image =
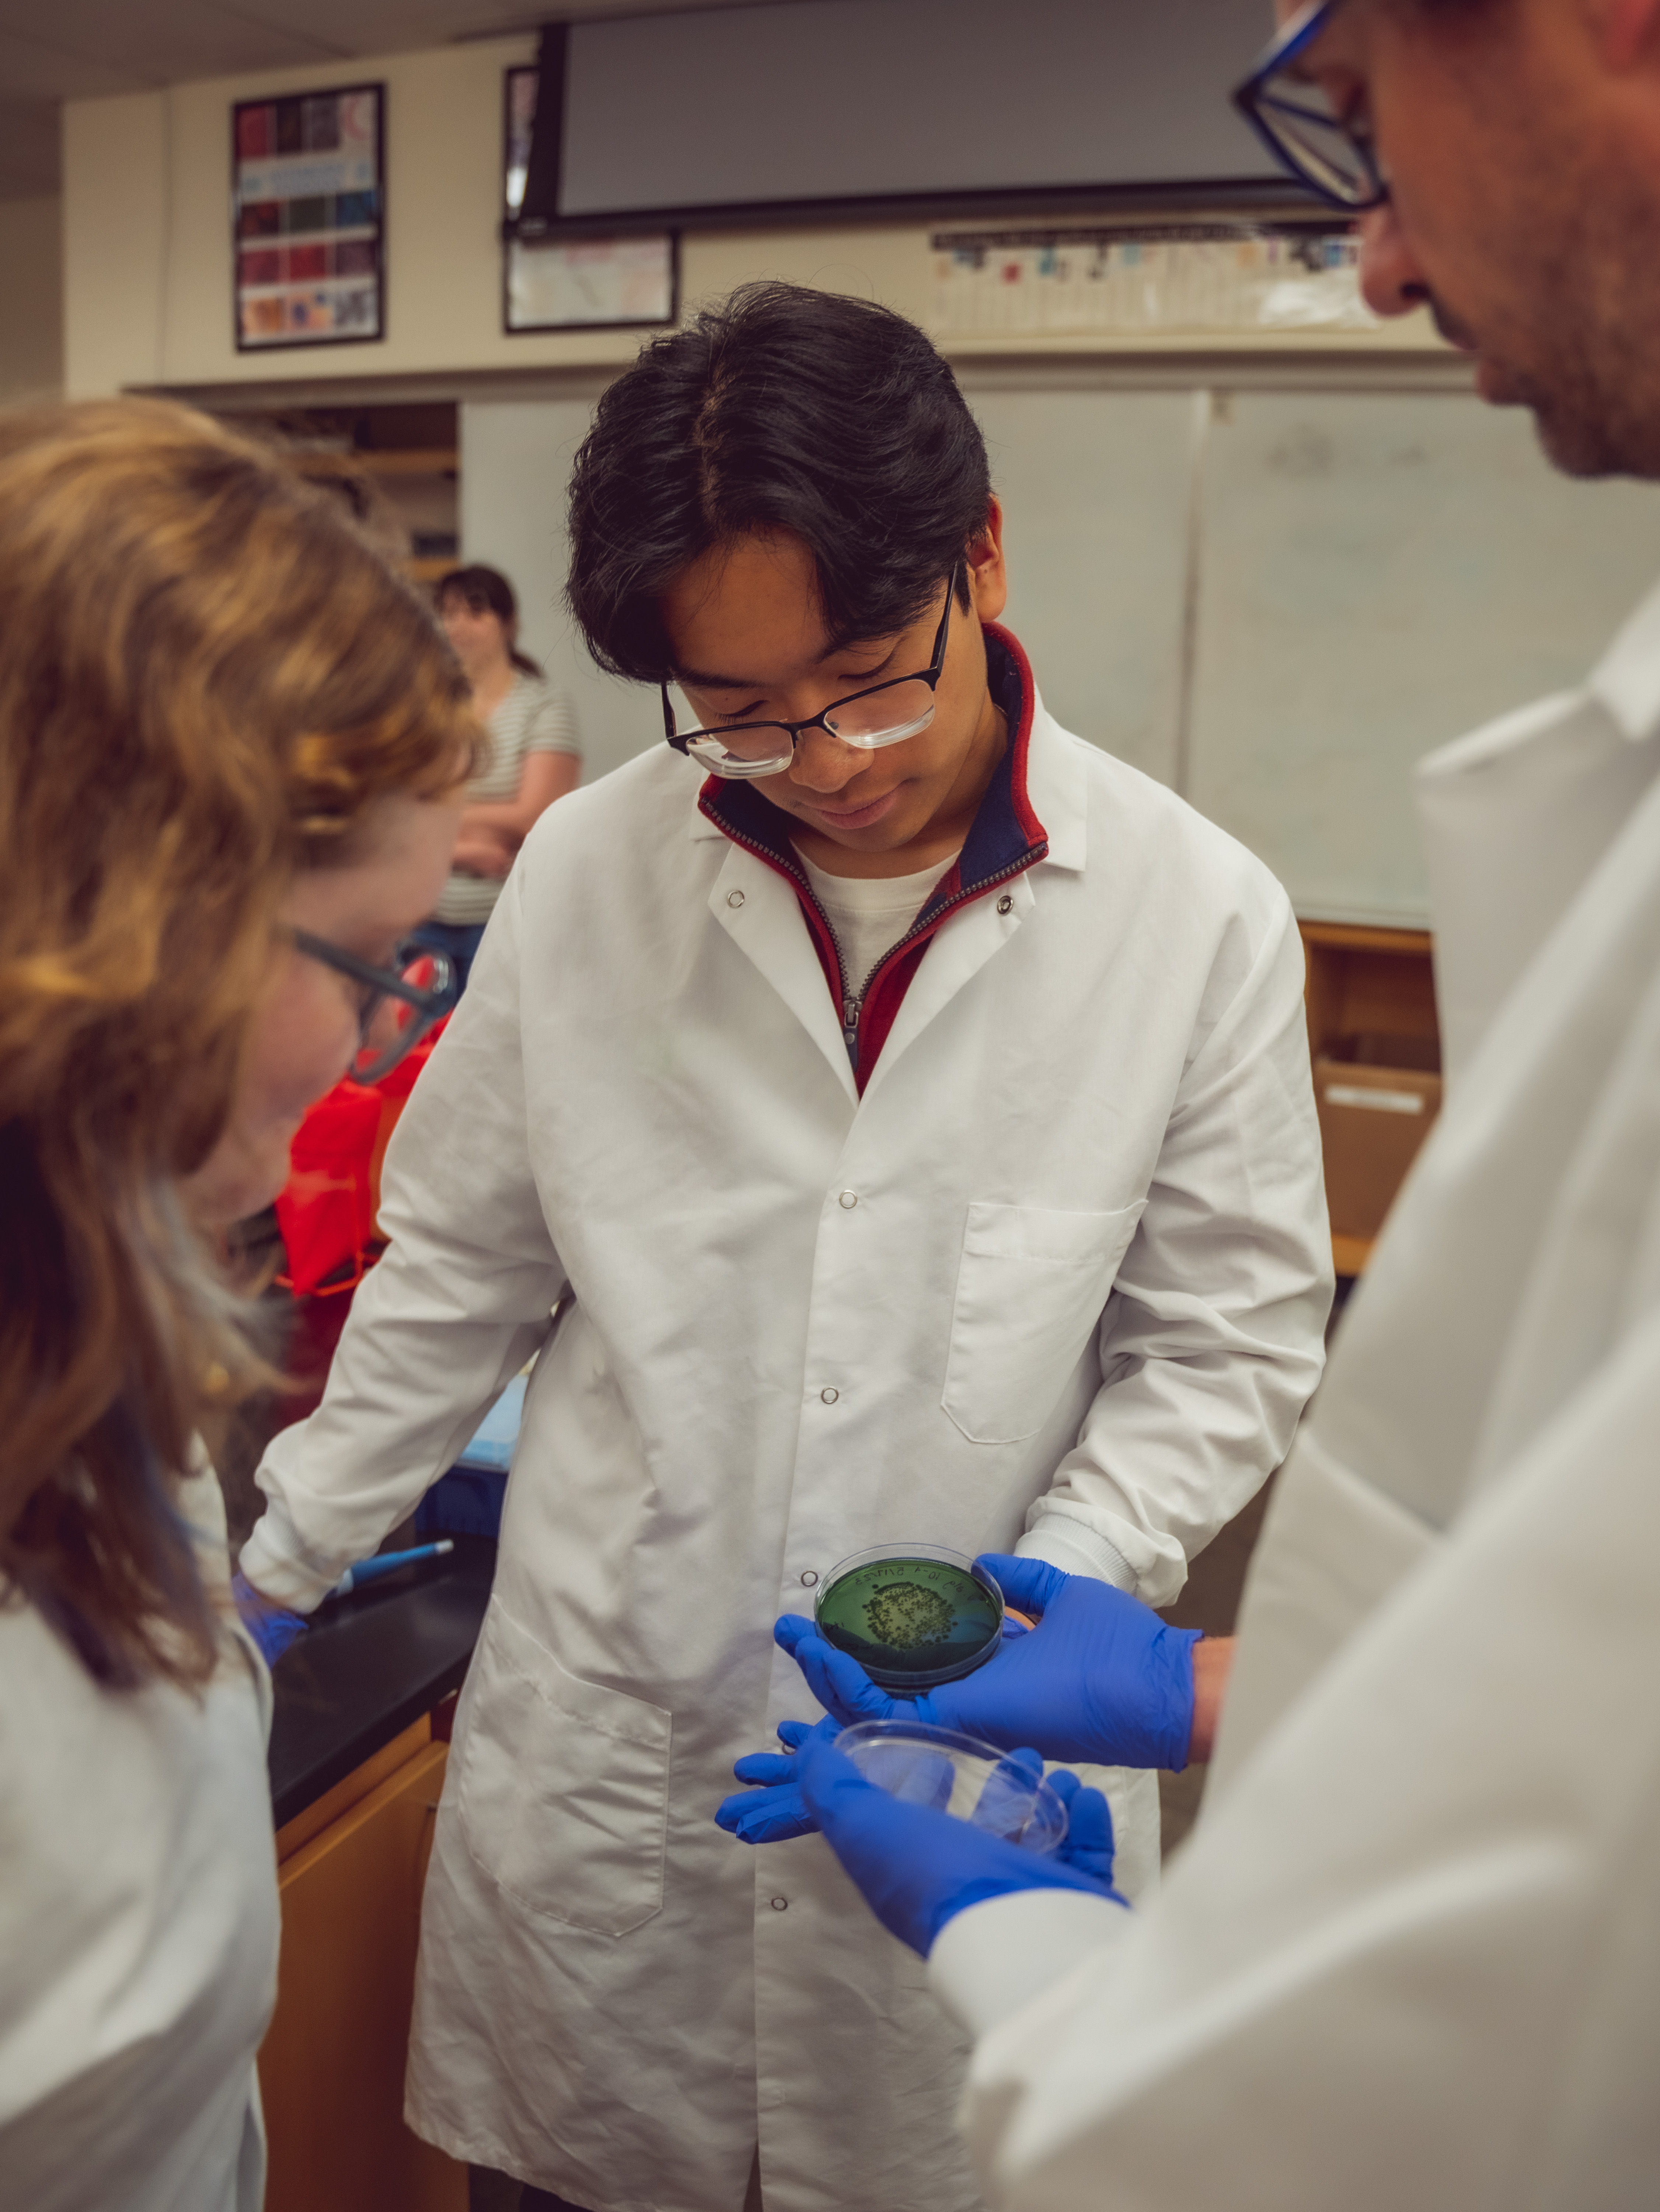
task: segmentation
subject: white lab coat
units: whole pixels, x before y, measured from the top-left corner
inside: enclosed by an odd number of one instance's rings
[[[1660,2198],[1660,593],[1632,622],[1585,687],[1481,732],[1425,763],[1419,790],[1431,851],[1453,1088],[1343,1328],[1330,1376],[1288,1465],[1254,1565],[1210,1799],[1156,1906],[1139,1920],[1090,1901],[1017,1899],[962,1914],[935,1947],[936,1986],[981,2030],[967,2119],[991,2195],[1025,2212],[1254,2207],[1297,2212],[1629,2212]],[[1043,1993],[1021,2010],[984,1996],[1017,1961]]]
[[[271,1502],[243,1565],[271,1594],[308,1604],[418,1498],[572,1297],[530,1381],[490,1609],[461,1704],[427,1893],[409,2096],[414,2124],[454,2154],[520,2174],[595,2212],[735,2212],[759,2137],[768,2212],[955,2212],[976,2194],[952,2121],[966,2045],[932,2003],[921,1968],[874,1927],[817,1837],[753,1852],[712,1826],[735,1759],[814,1704],[769,1628],[848,1553],[887,1540],[1023,1548],[1169,1600],[1196,1551],[1276,1463],[1319,1367],[1329,1265],[1300,1002],[1301,951],[1284,895],[1256,860],[1161,788],[1062,731],[1037,707],[1028,787],[1050,857],[948,920],[919,968],[861,1101],[831,997],[791,883],[697,811],[698,774],[663,747],[552,809],[525,844],[457,1018],[417,1088],[388,1157],[383,1217],[395,1241],[358,1296],[320,1411],[274,1443],[260,1478]],[[1156,1875],[1156,1796],[1151,1776],[1114,1779],[1134,1884]]]
[[[253,2062],[275,2000],[278,1904],[265,1759],[270,1676],[245,1638],[227,1625],[224,1662],[199,1697],[164,1685],[126,1692],[102,1689],[33,1606],[0,1607],[0,2209],[21,2212],[260,2212],[265,2164]],[[229,1617],[224,1512],[215,1477],[205,1468],[182,1486],[180,1510],[202,1534],[204,1567]]]

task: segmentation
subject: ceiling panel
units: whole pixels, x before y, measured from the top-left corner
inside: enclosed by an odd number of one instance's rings
[[[135,81],[129,70],[112,62],[94,45],[83,52],[67,50],[0,23],[0,99],[9,104],[28,101],[53,102],[70,98],[97,97],[134,88]]]
[[[553,4],[537,4],[537,0],[281,0],[280,9],[268,2],[268,15],[292,29],[348,44],[353,52],[363,54],[416,50],[466,39],[532,31],[543,21],[588,19],[616,15],[672,12],[712,4],[711,0],[649,0],[643,9],[643,0],[553,0]],[[723,4],[771,4],[771,0],[723,0]],[[233,11],[249,20],[258,20],[257,11],[239,7]],[[170,0],[142,0],[142,4],[164,8]],[[90,4],[108,8],[113,0],[90,0]]]
[[[56,191],[60,181],[57,102],[270,69],[442,46],[459,39],[532,29],[538,21],[639,12],[638,0],[0,0],[0,196],[13,198]],[[650,0],[653,12],[707,4],[707,0]]]
[[[328,44],[331,51],[361,54],[411,51],[447,44],[458,37],[521,27],[538,18],[535,0],[267,0],[266,8],[225,8],[251,24],[265,19]],[[173,0],[145,0],[145,5],[172,5]],[[94,5],[109,5],[111,0],[94,0]]]
[[[323,46],[312,36],[241,15],[211,0],[128,0],[128,4],[112,4],[112,0],[52,0],[50,8],[37,10],[33,22],[7,26],[19,44],[32,48],[37,70],[58,56],[67,72],[93,63],[119,72],[131,87],[159,85],[253,69],[313,61],[351,50],[336,40]],[[9,18],[22,11],[8,6]],[[64,85],[58,96],[73,96]]]

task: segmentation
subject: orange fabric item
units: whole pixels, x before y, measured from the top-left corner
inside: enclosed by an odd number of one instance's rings
[[[289,1181],[276,1201],[276,1212],[288,1260],[288,1270],[276,1279],[299,1296],[331,1296],[354,1290],[384,1247],[378,1224],[382,1164],[391,1132],[445,1025],[441,1024],[379,1083],[366,1086],[347,1078],[311,1107],[291,1146]]]

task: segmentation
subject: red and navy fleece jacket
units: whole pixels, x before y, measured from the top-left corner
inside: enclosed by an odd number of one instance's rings
[[[988,893],[1047,856],[1048,839],[1027,797],[1027,764],[1035,696],[1030,665],[1015,636],[994,623],[984,626],[989,688],[1006,719],[1011,738],[984,795],[958,860],[939,881],[912,925],[873,971],[860,999],[853,996],[858,979],[845,976],[834,933],[809,883],[790,836],[791,817],[749,783],[710,776],[700,793],[699,807],[730,840],[760,857],[793,884],[843,1024],[856,1081],[861,1095],[934,934],[949,914]]]

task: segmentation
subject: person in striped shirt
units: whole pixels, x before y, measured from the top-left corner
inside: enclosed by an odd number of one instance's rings
[[[540,665],[517,647],[518,606],[509,579],[491,567],[478,564],[451,569],[438,586],[437,604],[441,622],[471,684],[474,706],[491,739],[488,761],[470,786],[450,878],[433,916],[415,933],[419,941],[448,955],[455,969],[457,995],[464,987],[484,929],[524,838],[547,806],[577,787],[581,773],[582,745],[572,702],[550,687]]]

